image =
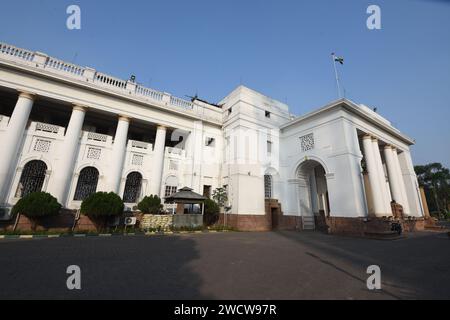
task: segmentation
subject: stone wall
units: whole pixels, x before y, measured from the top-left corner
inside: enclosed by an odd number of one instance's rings
[[[143,215],[142,220],[140,224],[140,228],[145,230],[146,229],[158,230],[165,231],[170,230],[173,224],[173,215]]]
[[[45,231],[66,232],[70,231],[74,223],[75,219],[75,211],[62,209],[59,215],[51,217],[43,217],[32,220],[23,215],[20,215],[16,229],[16,231],[31,231],[33,228],[33,224],[36,231]],[[12,231],[16,220],[14,219],[6,223],[4,223],[0,229],[7,231]]]

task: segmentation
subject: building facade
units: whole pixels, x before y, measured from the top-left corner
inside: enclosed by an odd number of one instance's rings
[[[216,188],[224,187],[228,194],[228,204],[223,218],[226,223],[243,230],[270,230],[275,223],[280,226],[313,228],[319,214],[326,218],[363,219],[393,216],[392,202],[402,205],[404,216],[421,218],[424,214],[410,151],[414,141],[393,127],[390,122],[367,107],[345,99],[333,102],[308,114],[296,117],[289,112],[288,106],[243,86],[237,88],[216,105],[195,98],[189,101],[145,87],[132,80],[122,80],[87,67],[80,67],[43,54],[0,43],[0,142],[2,153],[0,160],[0,204],[5,213],[24,195],[40,190],[52,193],[65,208],[78,210],[83,199],[98,191],[111,191],[120,195],[131,210],[145,195],[155,194],[164,199],[186,185],[199,194],[211,195]]]

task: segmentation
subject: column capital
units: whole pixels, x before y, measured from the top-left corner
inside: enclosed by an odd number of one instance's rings
[[[83,105],[77,104],[73,104],[72,106],[74,111],[75,110],[85,112],[87,111],[88,107]]]
[[[26,91],[20,90],[18,90],[19,94],[20,99],[21,98],[25,98],[33,101],[36,99],[37,95],[34,93]]]
[[[168,128],[164,125],[157,125],[157,130],[162,130],[166,131],[167,129]]]
[[[372,137],[372,141],[377,142],[378,142],[378,138],[373,136]]]
[[[372,136],[369,134],[365,134],[363,137],[363,139],[372,139]]]
[[[387,143],[384,147],[385,151],[387,149],[394,149],[394,147],[392,145],[388,144]]]
[[[126,115],[119,114],[118,116],[118,120],[121,121],[127,122],[131,122],[131,120],[132,118]]]

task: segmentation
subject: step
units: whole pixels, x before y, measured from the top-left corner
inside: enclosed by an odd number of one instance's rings
[[[302,220],[303,230],[315,230],[315,218],[312,216],[302,216]]]

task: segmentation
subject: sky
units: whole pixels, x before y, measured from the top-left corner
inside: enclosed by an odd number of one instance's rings
[[[202,98],[214,103],[219,101],[238,85],[242,84],[288,104],[293,115],[301,115],[338,98],[331,53],[344,57],[346,63],[338,67],[346,97],[355,102],[375,107],[399,129],[417,142],[412,151],[415,164],[439,162],[450,168],[450,1],[439,0],[397,0],[393,1],[327,0],[306,1],[298,0],[183,0],[129,0],[125,1],[109,0],[25,0],[19,1],[1,0],[0,41],[37,51],[118,77],[128,79],[133,73],[143,85],[184,98],[197,94]],[[81,8],[81,30],[70,30],[66,27],[67,7],[74,4]],[[368,30],[366,22],[370,15],[366,12],[369,5],[378,5],[381,10],[381,30]]]

